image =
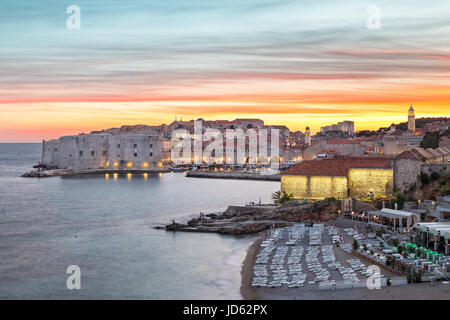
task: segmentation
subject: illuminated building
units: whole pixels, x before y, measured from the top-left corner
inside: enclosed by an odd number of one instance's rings
[[[310,146],[311,144],[311,132],[309,127],[306,127],[305,134],[305,145]]]
[[[345,157],[341,158],[337,158],[317,160],[306,160],[292,167],[282,174],[281,183],[282,190],[293,194],[296,199],[311,199],[316,200],[333,197],[337,199],[344,199],[350,197],[364,198],[371,194],[376,195],[388,195],[392,194],[394,186],[394,158],[370,157]]]
[[[121,132],[108,132],[63,136],[58,139],[43,142],[42,155],[42,163],[48,168],[61,169],[84,170],[109,169],[119,170],[123,169],[128,170],[134,169],[155,170],[160,170],[163,157],[163,139],[159,132],[155,131],[151,131],[146,126],[145,131],[141,133]]]

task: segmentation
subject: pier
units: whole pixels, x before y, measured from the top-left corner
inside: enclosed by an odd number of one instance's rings
[[[202,178],[223,179],[251,180],[274,181],[281,181],[281,174],[265,174],[246,172],[237,172],[215,171],[191,171],[186,173],[186,177]]]

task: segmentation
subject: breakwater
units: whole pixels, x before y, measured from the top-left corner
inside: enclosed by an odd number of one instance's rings
[[[251,180],[274,181],[281,181],[281,174],[264,174],[244,172],[235,172],[213,171],[191,171],[186,174],[186,177],[202,178],[223,179]]]
[[[23,177],[40,178],[50,177],[65,176],[83,175],[94,174],[126,174],[130,173],[132,174],[155,173],[161,173],[170,172],[170,170],[130,170],[120,169],[116,170],[106,169],[84,170],[77,170],[55,169],[57,170],[33,171],[27,172],[21,176]]]

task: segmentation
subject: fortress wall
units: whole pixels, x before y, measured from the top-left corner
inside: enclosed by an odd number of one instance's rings
[[[100,133],[102,134],[93,134],[66,136],[62,137],[57,140],[43,141],[42,156],[42,164],[51,167],[62,169],[84,170],[95,169],[143,169],[152,170],[161,169],[161,162],[163,154],[163,144],[162,137],[153,133],[143,134],[131,134],[115,135]]]
[[[58,140],[51,140],[47,141],[43,141],[42,144],[42,151],[41,164],[49,168],[59,167],[60,157],[60,141]]]
[[[109,167],[117,169],[158,169],[161,161],[162,160],[163,148],[162,138],[158,135],[144,134],[128,134],[126,135],[121,135],[111,136],[109,140]]]
[[[344,199],[348,197],[347,184],[347,177],[331,176],[317,176],[295,175],[281,175],[281,188],[282,190],[293,194],[294,198],[299,199],[309,199],[320,200],[326,198],[333,197],[337,199]]]
[[[349,182],[350,196],[361,199],[362,198],[366,198],[371,191],[372,191],[374,195],[388,195],[392,194],[394,185],[394,176],[393,169],[357,168],[350,168],[349,171]]]
[[[90,134],[86,135],[70,136],[61,137],[60,140],[61,147],[60,168],[65,168],[77,170],[96,169],[106,168],[108,163],[108,143],[110,135],[108,134]]]
[[[421,167],[420,162],[416,160],[406,159],[396,159],[394,167],[394,179],[395,187],[399,190],[404,191],[410,189],[412,186],[420,184],[418,177],[420,175]]]
[[[422,171],[420,172],[430,175],[434,172],[436,172],[442,177],[450,178],[450,164],[446,163],[442,164],[430,164],[422,165],[420,170]]]

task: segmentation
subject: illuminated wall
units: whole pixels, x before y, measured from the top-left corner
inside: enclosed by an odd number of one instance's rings
[[[281,179],[281,188],[282,190],[293,194],[296,199],[312,199],[316,200],[333,197],[337,199],[343,199],[347,198],[347,177],[323,176],[313,176],[291,175],[283,175]]]
[[[393,169],[357,169],[353,168],[349,170],[349,182],[350,196],[358,198],[366,198],[371,190],[375,196],[379,194],[384,195],[388,195],[392,194],[393,190],[394,181],[393,180]]]

